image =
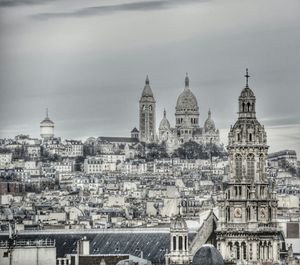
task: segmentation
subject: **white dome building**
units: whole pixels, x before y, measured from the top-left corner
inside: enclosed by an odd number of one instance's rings
[[[204,124],[204,128],[200,128],[199,123],[199,108],[198,104],[197,99],[191,90],[189,85],[190,81],[188,75],[186,75],[185,80],[185,85],[184,89],[180,94],[177,99],[175,110],[175,119],[176,123],[175,127],[171,127],[170,123],[166,117],[166,111],[164,111],[164,115],[160,123],[159,130],[159,141],[160,143],[164,142],[166,145],[168,153],[170,153],[180,146],[182,144],[190,141],[194,141],[200,144],[213,144],[220,145],[219,129],[217,129],[213,120],[211,117],[211,113],[209,110],[208,117]]]
[[[41,120],[40,127],[40,135],[43,140],[45,140],[50,139],[54,137],[54,122],[49,118],[48,113],[48,108],[46,111],[46,117],[42,122]]]

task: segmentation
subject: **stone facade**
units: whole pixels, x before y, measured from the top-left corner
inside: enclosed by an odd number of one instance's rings
[[[155,142],[156,140],[156,121],[155,114],[156,102],[154,98],[152,90],[150,86],[150,82],[148,77],[147,75],[144,88],[139,103],[139,131],[140,141],[148,143]]]
[[[244,264],[278,264],[280,257],[281,234],[276,222],[277,208],[277,199],[274,184],[269,185],[266,174],[266,162],[268,149],[266,132],[263,126],[257,121],[255,107],[256,99],[253,92],[248,85],[248,73],[246,74],[247,82],[239,98],[239,106],[238,119],[233,127],[231,127],[229,134],[229,143],[227,147],[230,167],[228,187],[218,200],[220,212],[218,227],[216,231],[217,237],[217,247],[226,261],[234,261],[237,265]]]

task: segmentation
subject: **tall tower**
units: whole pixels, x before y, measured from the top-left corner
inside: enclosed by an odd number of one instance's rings
[[[250,265],[275,264],[279,261],[280,241],[280,231],[278,228],[276,220],[277,210],[277,204],[276,193],[273,185],[269,185],[266,175],[266,161],[268,149],[266,133],[264,127],[257,121],[255,107],[256,100],[253,92],[249,87],[248,82],[249,76],[246,69],[246,86],[242,91],[239,98],[239,106],[238,119],[229,132],[229,142],[227,147],[230,167],[228,187],[218,200],[220,212],[218,227],[216,231],[217,239],[217,246],[225,261],[234,261],[237,265],[246,264]]]
[[[140,137],[140,141],[148,143],[154,142],[156,139],[156,127],[155,122],[156,124],[155,112],[156,102],[154,98],[153,93],[150,86],[150,82],[148,76],[147,76],[145,81],[145,85],[139,103],[139,125]]]
[[[41,137],[45,140],[50,139],[54,137],[54,122],[51,120],[50,119],[48,113],[48,107],[46,110],[46,117],[42,122],[41,120],[40,127],[40,133]]]

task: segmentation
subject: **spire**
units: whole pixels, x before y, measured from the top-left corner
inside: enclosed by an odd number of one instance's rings
[[[48,108],[46,108],[46,118],[48,118]]]
[[[245,74],[246,80],[246,87],[250,87],[248,86],[249,82],[249,79],[250,75],[248,73],[248,68],[246,68],[246,76]]]
[[[185,87],[188,88],[189,86],[189,80],[188,73],[186,73],[185,82]]]
[[[210,107],[208,113],[208,118],[211,118],[211,112]]]
[[[150,83],[148,75],[146,77],[145,84],[147,85],[151,84]]]
[[[181,216],[181,210],[180,212],[181,208],[181,202],[180,202],[177,207],[178,207],[178,216]]]
[[[166,110],[164,108],[163,116],[164,114],[164,118],[166,118]]]

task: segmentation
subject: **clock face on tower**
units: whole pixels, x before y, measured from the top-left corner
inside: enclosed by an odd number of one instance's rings
[[[234,216],[237,218],[241,218],[242,214],[241,208],[236,208],[234,212]]]

